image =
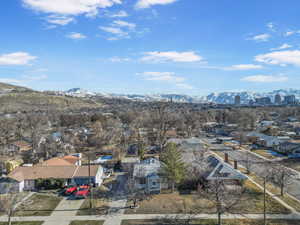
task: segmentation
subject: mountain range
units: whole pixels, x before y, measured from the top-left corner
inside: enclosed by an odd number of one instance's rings
[[[255,100],[255,98],[266,97],[270,97],[273,102],[276,94],[280,94],[282,98],[288,95],[295,95],[296,99],[300,100],[300,90],[294,89],[284,89],[274,90],[270,92],[252,92],[248,91],[236,92],[228,92],[212,93],[206,96],[194,96],[175,94],[154,94],[150,95],[144,94],[146,95],[136,94],[117,94],[99,93],[87,91],[83,89],[79,88],[73,88],[62,93],[65,95],[76,97],[87,97],[98,96],[108,98],[117,98],[133,100],[138,101],[145,101],[143,102],[152,101],[169,101],[171,100],[175,102],[196,103],[205,103],[228,104],[233,104],[235,96],[240,96],[242,104],[247,104],[251,100]]]

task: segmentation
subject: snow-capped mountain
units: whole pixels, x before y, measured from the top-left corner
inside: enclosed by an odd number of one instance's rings
[[[86,97],[93,96],[97,95],[93,92],[87,91],[83,89],[79,88],[74,88],[70,89],[64,92],[65,94],[65,95],[69,96],[78,97]]]
[[[220,104],[233,104],[236,95],[240,96],[242,104],[248,104],[250,100],[255,100],[255,98],[266,97],[270,97],[273,102],[276,94],[280,94],[282,98],[288,95],[295,95],[296,99],[300,100],[300,90],[292,89],[282,89],[276,90],[269,92],[261,92],[263,93],[243,91],[239,92],[228,92],[212,93],[206,96],[193,96],[177,94],[154,94],[150,95],[134,94],[124,94],[102,93],[98,93],[84,90],[80,88],[73,88],[66,91],[65,90],[64,95],[76,97],[87,97],[100,96],[106,98],[118,98],[131,100],[138,101],[148,102],[153,101],[171,101],[175,102],[196,103],[208,103],[210,102]]]

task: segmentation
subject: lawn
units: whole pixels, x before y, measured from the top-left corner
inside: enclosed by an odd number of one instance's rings
[[[12,225],[42,225],[43,223],[43,221],[28,221],[24,222],[12,222]],[[0,222],[0,225],[7,225],[7,223],[5,222]]]
[[[18,207],[16,212],[14,216],[47,216],[51,215],[52,211],[57,207],[62,198],[53,195],[35,194],[32,196],[24,202]]]
[[[93,199],[92,202],[92,209],[90,209],[90,200],[88,199],[87,198],[81,206],[77,213],[77,215],[83,216],[86,215],[102,215],[106,214],[106,213],[108,209],[108,202],[102,199]]]
[[[127,209],[125,213],[130,214],[161,214],[184,213],[194,211],[197,209],[197,213],[215,213],[216,209],[212,201],[196,194],[187,194],[172,193],[168,194],[163,194],[155,195],[149,200],[145,200],[140,203],[138,209]],[[242,198],[239,202],[235,207],[231,209],[231,213],[263,213],[263,194],[258,187],[249,181],[246,181],[245,184],[246,190]],[[290,211],[269,196],[267,196],[267,213],[277,214],[278,213],[290,213]],[[132,202],[127,202],[128,206],[130,206]]]
[[[158,220],[123,220],[121,224],[122,225],[166,225],[169,223],[163,223],[162,221]],[[262,225],[264,221],[260,220],[250,220],[246,219],[244,220],[238,219],[240,220],[223,220],[223,225]],[[267,223],[269,225],[299,225],[300,221],[292,220],[268,220]],[[216,225],[218,221],[214,220],[211,220],[206,219],[202,220],[195,220],[190,224],[197,225]]]
[[[285,159],[280,162],[285,165],[287,167],[289,167],[296,170],[300,172],[300,158],[291,159],[293,158],[289,159]]]
[[[259,155],[265,157],[263,158],[272,159],[276,159],[280,158],[273,155],[269,152],[267,151],[269,150],[259,149],[257,150],[253,150],[251,151]]]
[[[69,224],[72,225],[103,225],[104,221],[103,221],[87,220],[85,221],[73,221]]]

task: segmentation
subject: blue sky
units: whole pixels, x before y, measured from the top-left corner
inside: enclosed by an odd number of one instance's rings
[[[241,0],[41,0],[2,0],[0,4],[0,81],[27,86],[40,90],[64,90],[75,87],[79,87],[94,91],[114,93],[135,93],[139,94],[160,93],[177,93],[195,95],[203,95],[212,92],[249,90],[250,91],[265,91],[282,88],[300,88],[300,25],[299,14],[300,2],[296,0],[287,0],[283,1],[273,0],[266,1],[258,0],[245,1]]]

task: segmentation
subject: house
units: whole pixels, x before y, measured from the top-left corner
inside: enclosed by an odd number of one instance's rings
[[[251,132],[246,135],[246,136],[248,140],[249,141],[260,146],[267,147],[269,148],[272,147],[279,145],[281,141],[276,137],[272,136],[269,136],[261,133],[255,132]]]
[[[25,141],[16,141],[12,143],[8,146],[7,152],[10,153],[14,154],[17,153],[24,153],[29,151],[33,149],[32,148],[31,144]]]
[[[102,183],[103,172],[103,168],[97,165],[85,166],[77,166],[73,165],[63,166],[44,166],[39,165],[35,166],[23,166],[17,168],[13,171],[4,179],[0,180],[0,188],[7,186],[8,182],[15,190],[19,192],[36,190],[36,181],[39,179],[63,179],[66,185],[72,184],[77,185],[88,184],[90,180],[95,186],[100,186]]]
[[[132,177],[133,176],[135,188],[139,189],[144,190],[148,193],[160,193],[161,189],[167,188],[167,184],[165,184],[159,174],[160,174],[161,163],[158,159],[154,158],[148,158],[148,159],[141,161],[141,162],[134,165],[133,173]]]
[[[131,172],[133,171],[134,167],[134,165],[140,163],[140,158],[138,157],[125,157],[123,158],[122,158],[121,162],[122,166],[122,170],[130,173]]]
[[[300,152],[300,145],[299,143],[287,142],[289,141],[281,143],[279,145],[274,148],[274,150],[275,150],[280,153],[287,154],[299,154]]]
[[[59,157],[55,157],[45,161],[41,163],[44,166],[69,166],[73,165],[80,166],[81,164],[81,160],[79,156],[71,155],[66,155],[68,156]]]
[[[245,175],[227,163],[224,162],[212,155],[211,155],[206,159],[207,163],[207,170],[204,178],[209,181],[214,180],[224,180],[230,182],[236,182],[236,181],[240,182],[244,180],[249,179]]]

